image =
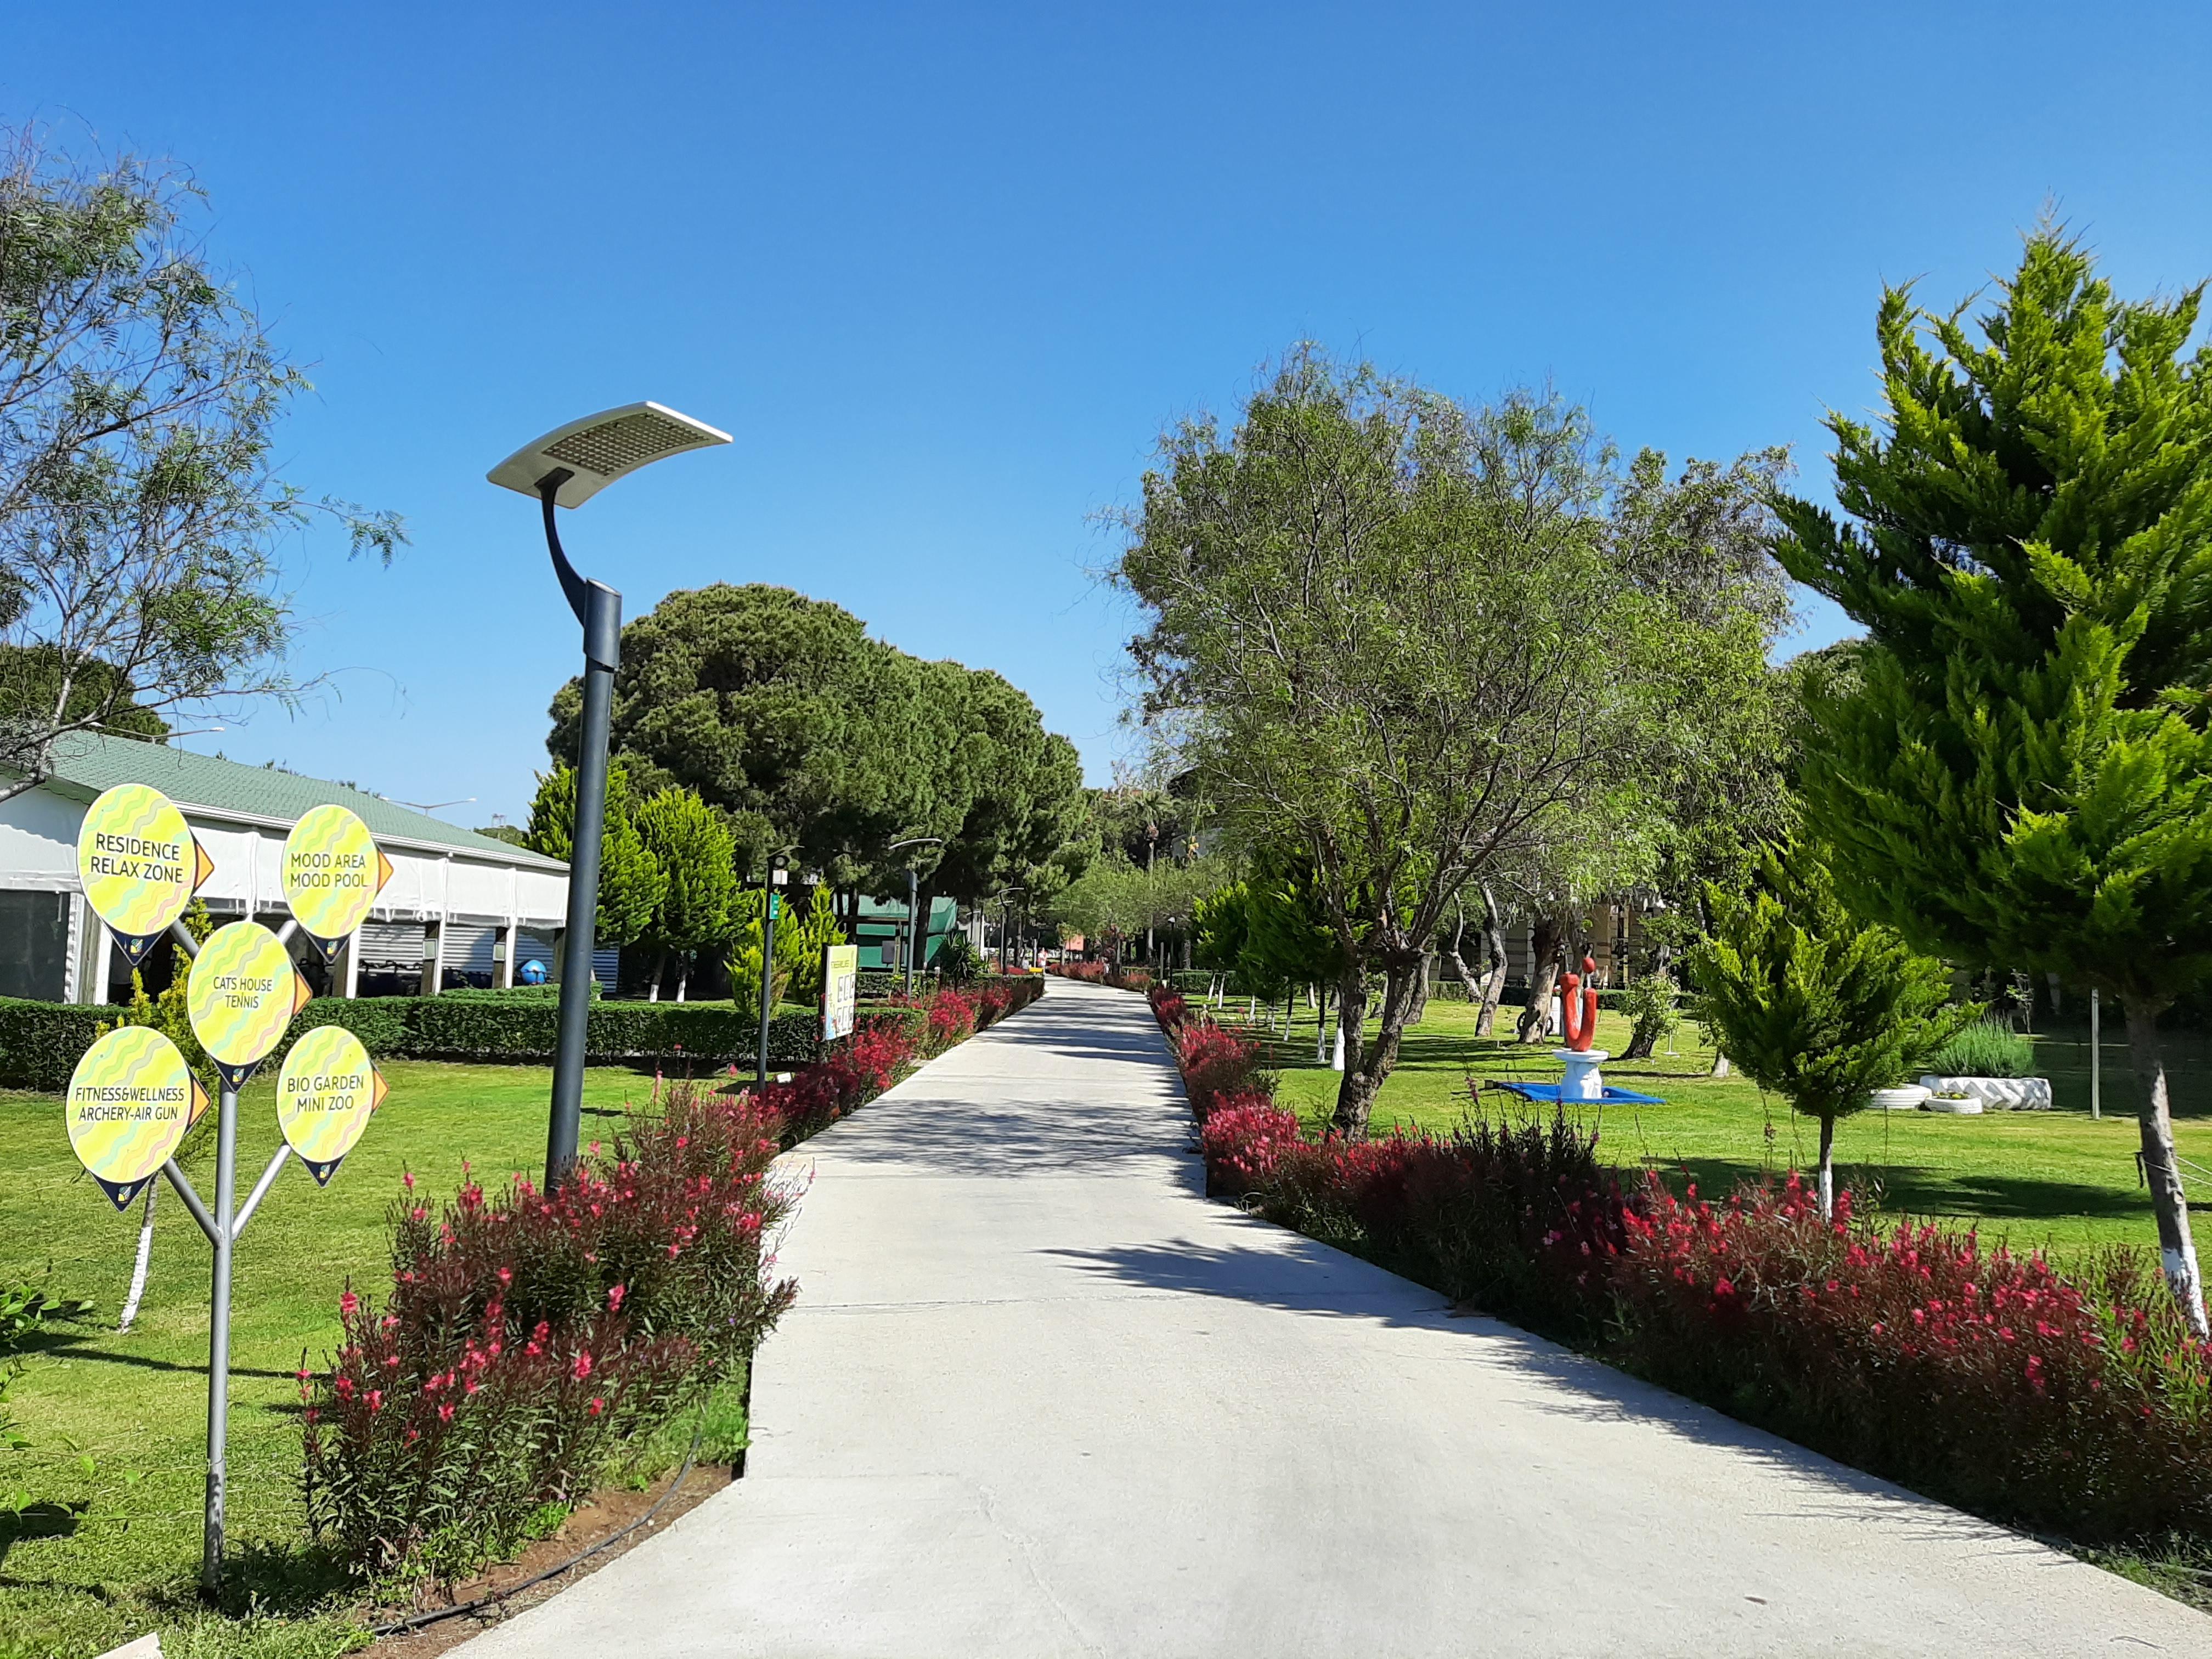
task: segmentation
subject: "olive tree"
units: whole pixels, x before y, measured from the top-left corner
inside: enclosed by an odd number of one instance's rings
[[[276,550],[280,539],[320,509],[348,528],[354,549],[389,558],[404,539],[398,520],[329,500],[313,502],[275,477],[272,451],[278,417],[308,380],[264,335],[251,307],[207,260],[188,228],[200,194],[185,176],[128,155],[103,165],[70,160],[27,131],[0,138],[0,800],[35,787],[51,775],[56,742],[78,731],[167,732],[157,711],[258,696],[295,698],[307,687],[284,662],[294,632]]]
[[[1589,826],[1631,824],[1653,809],[1682,750],[1666,718],[1680,665],[1727,636],[1732,605],[1649,580],[1612,546],[1605,508],[1615,478],[1583,415],[1553,398],[1520,394],[1479,409],[1301,348],[1251,397],[1233,431],[1200,417],[1166,434],[1115,574],[1145,612],[1132,647],[1148,718],[1201,778],[1204,796],[1225,838],[1249,849],[1289,845],[1312,861],[1315,897],[1342,951],[1340,997],[1347,1060],[1333,1121],[1342,1133],[1361,1135],[1419,1000],[1425,954],[1465,888],[1493,871],[1558,864]],[[1371,978],[1382,987],[1376,1034],[1364,1035]]]

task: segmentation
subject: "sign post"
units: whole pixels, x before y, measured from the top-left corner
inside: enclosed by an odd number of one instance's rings
[[[176,1147],[208,1106],[204,1091],[169,1037],[144,1027],[123,1027],[103,1036],[83,1055],[71,1078],[66,1109],[71,1149],[119,1210],[159,1172],[171,1183],[209,1240],[212,1249],[206,1487],[201,1585],[210,1596],[220,1590],[224,1549],[230,1308],[234,1247],[288,1161],[296,1156],[324,1185],[355,1145],[386,1090],[358,1037],[337,1027],[316,1027],[294,1045],[279,1081],[278,1120],[284,1139],[242,1206],[235,1207],[237,1092],[276,1048],[312,994],[285,944],[298,931],[328,960],[361,922],[392,870],[356,816],[335,805],[313,808],[294,829],[285,845],[284,884],[294,917],[276,933],[248,920],[230,923],[200,944],[179,922],[192,894],[214,869],[175,805],[151,787],[126,784],[104,793],[88,811],[78,842],[80,882],[87,898],[135,967],[165,933],[191,960],[185,993],[191,1030],[217,1068],[216,1176],[212,1212],[175,1162]]]
[[[848,944],[824,947],[822,1038],[824,1043],[851,1036],[854,1030],[858,964],[858,946]]]

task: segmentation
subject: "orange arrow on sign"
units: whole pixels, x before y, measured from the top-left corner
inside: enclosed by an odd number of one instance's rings
[[[292,1012],[295,1014],[313,1000],[315,994],[309,984],[295,967],[295,981]]]
[[[380,1108],[388,1092],[388,1085],[380,1072],[372,1068],[373,1085],[372,1088],[371,1108],[372,1112]]]
[[[194,892],[198,891],[215,872],[216,866],[204,848],[195,838],[196,872],[192,885]]]

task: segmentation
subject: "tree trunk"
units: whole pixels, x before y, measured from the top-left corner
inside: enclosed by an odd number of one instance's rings
[[[1639,1022],[1633,1030],[1629,1043],[1620,1057],[1625,1060],[1638,1060],[1652,1058],[1655,1050],[1657,1030],[1656,1024]]]
[[[1503,918],[1489,884],[1481,887],[1485,912],[1482,931],[1487,962],[1476,1027],[1476,1036],[1486,1038],[1492,1037],[1508,964]]]
[[[1730,1068],[1729,1062],[1726,1055],[1717,1049],[1712,1067],[1709,1075],[1714,1078],[1720,1078],[1730,1075]]]
[[[1832,1221],[1833,1218],[1832,1154],[1835,1119],[1831,1115],[1820,1119],[1820,1154],[1818,1188],[1820,1211],[1824,1221]]]
[[[1466,927],[1466,921],[1463,913],[1458,916],[1453,931],[1442,950],[1442,960],[1447,973],[1463,988],[1471,1005],[1480,998],[1478,987],[1465,962],[1462,947]]]
[[[1327,1065],[1329,1058],[1329,1037],[1328,1016],[1329,1003],[1329,989],[1324,985],[1316,988],[1318,994],[1316,1000],[1316,1066]]]
[[[675,991],[675,1000],[679,1004],[687,1000],[689,972],[691,958],[690,951],[678,953],[677,961],[678,975]]]
[[[1416,995],[1420,963],[1418,955],[1408,952],[1387,963],[1382,1016],[1376,1036],[1370,1042],[1364,1032],[1365,994],[1358,967],[1347,968],[1341,991],[1346,1046],[1346,1066],[1330,1128],[1348,1139],[1365,1139],[1376,1099],[1399,1058],[1403,1032]]]
[[[160,1180],[156,1177],[149,1179],[146,1188],[143,1223],[133,1272],[127,1297],[121,1310],[117,1329],[118,1334],[128,1333],[137,1314],[148,1276],[154,1236],[155,1202]]]
[[[2154,1208],[2165,1273],[2171,1289],[2200,1342],[2212,1337],[2206,1314],[2201,1276],[2191,1230],[2185,1193],[2177,1168],[2166,1079],[2156,1022],[2161,1007],[2130,996],[2124,1000],[2131,1061],[2142,1089],[2140,1123],[2141,1158]]]
[[[1566,929],[1563,920],[1553,915],[1540,915],[1532,921],[1532,936],[1537,966],[1529,988],[1528,1001],[1518,1025],[1517,1040],[1523,1044],[1537,1042],[1553,1033],[1550,1005],[1556,990],[1564,960]]]
[[[662,982],[666,972],[668,951],[664,947],[656,951],[648,990],[648,1002],[657,1002],[659,999]]]

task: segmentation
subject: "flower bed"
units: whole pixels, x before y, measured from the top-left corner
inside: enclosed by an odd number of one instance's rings
[[[611,1149],[595,1146],[556,1195],[520,1179],[495,1196],[471,1181],[442,1207],[416,1199],[412,1176],[392,1212],[393,1281],[380,1301],[347,1291],[339,1304],[343,1342],[327,1370],[301,1370],[309,1517],[317,1534],[363,1575],[414,1571],[447,1580],[507,1553],[602,1478],[617,1453],[733,1376],[797,1294],[794,1283],[773,1279],[763,1243],[790,1207],[769,1171],[777,1152],[833,1123],[889,1088],[905,1068],[1034,1000],[1042,985],[999,981],[969,993],[939,991],[916,1007],[872,1019],[785,1083],[725,1093],[689,1079],[667,1086],[659,1115],[634,1115]]]
[[[2191,1339],[2155,1267],[2139,1251],[2108,1251],[2086,1273],[2063,1275],[2039,1255],[1984,1249],[1972,1231],[1855,1219],[1848,1192],[1828,1223],[1797,1176],[1714,1202],[1641,1170],[1625,1179],[1599,1163],[1596,1136],[1565,1117],[1506,1124],[1475,1117],[1450,1136],[1407,1132],[1358,1142],[1305,1140],[1249,1060],[1234,1082],[1231,1038],[1167,991],[1152,1000],[1184,1068],[1212,1191],[1439,1290],[1569,1341],[1669,1387],[1864,1468],[1989,1516],[2093,1541],[2212,1531],[2212,1358]]]
[[[1078,961],[1052,964],[1047,971],[1060,976],[1142,993],[1149,992],[1154,986],[1152,975],[1144,969],[1118,970],[1108,963]]]

